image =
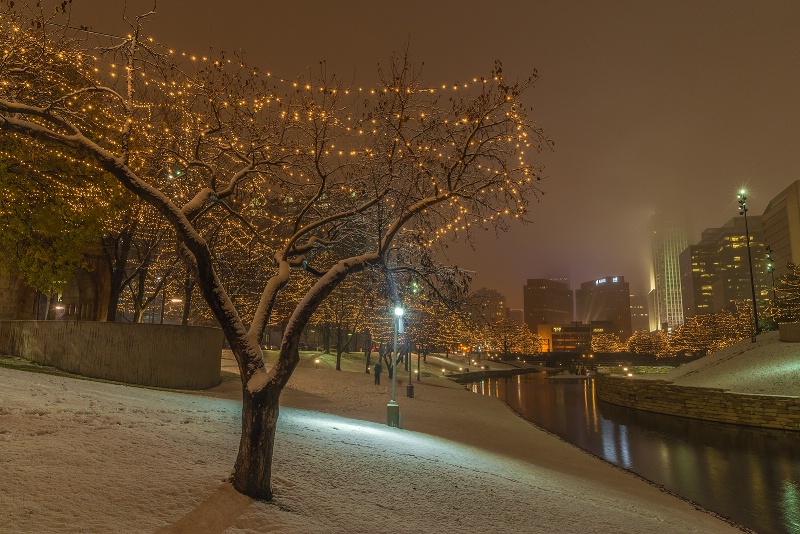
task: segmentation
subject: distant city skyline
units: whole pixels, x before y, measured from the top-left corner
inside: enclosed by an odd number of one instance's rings
[[[358,0],[346,2],[265,2],[196,0],[190,4],[161,2],[145,31],[165,45],[191,54],[243,50],[248,64],[287,78],[317,74],[323,61],[327,74],[335,73],[357,86],[378,83],[378,65],[386,65],[391,52],[408,48],[432,87],[487,75],[498,58],[503,62],[503,73],[514,80],[538,71],[538,84],[526,97],[530,112],[556,144],[554,150],[537,157],[544,167],[543,196],[530,207],[531,226],[516,225],[498,241],[490,231],[476,237],[478,254],[463,243],[449,246],[446,257],[460,267],[475,271],[474,288],[487,287],[505,294],[510,308],[521,308],[526,279],[567,277],[573,289],[583,282],[610,275],[624,275],[634,293],[649,291],[649,244],[646,221],[663,204],[682,204],[693,219],[689,243],[698,243],[700,230],[721,225],[737,213],[736,192],[746,186],[751,214],[762,214],[768,201],[799,177],[800,101],[795,94],[800,82],[800,1],[775,0],[768,3],[695,0],[597,2],[570,0],[497,1],[490,7],[477,0],[383,4]],[[72,22],[101,31],[125,33],[121,3],[96,0],[74,0]],[[152,0],[128,0],[128,15],[144,13],[153,7]]]

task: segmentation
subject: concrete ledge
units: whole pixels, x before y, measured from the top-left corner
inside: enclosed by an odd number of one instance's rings
[[[638,380],[633,378],[598,375],[595,381],[595,392],[599,400],[631,408],[670,415],[710,421],[785,430],[800,431],[800,398],[730,393],[722,389],[680,386],[661,380]]]
[[[800,342],[800,323],[779,323],[779,340],[782,342]]]
[[[445,376],[454,380],[458,383],[464,383],[477,382],[487,378],[493,378],[504,377],[539,372],[543,370],[542,368],[516,368],[512,369],[496,369],[484,370],[456,373],[449,373]]]
[[[0,353],[21,357],[40,364],[52,366],[74,374],[140,385],[180,389],[203,389],[215,386],[220,382],[222,331],[216,328],[81,321],[0,321]]]

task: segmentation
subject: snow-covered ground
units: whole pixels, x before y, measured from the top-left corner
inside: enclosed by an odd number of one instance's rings
[[[778,331],[759,335],[755,344],[748,339],[737,344],[677,368],[663,375],[648,376],[643,378],[662,379],[679,385],[720,388],[736,393],[787,396],[800,396],[800,343],[780,342]]]
[[[619,532],[636,533],[737,532],[733,526],[625,472],[588,455],[525,422],[494,398],[471,394],[446,379],[430,377],[416,387],[415,399],[406,399],[402,382],[397,392],[405,430],[385,426],[389,386],[384,373],[384,385],[374,387],[371,376],[361,372],[338,372],[309,365],[298,368],[283,397],[274,465],[274,503],[256,502],[235,492],[227,481],[235,458],[239,428],[240,407],[236,377],[209,392],[194,394],[160,391],[0,368],[0,533],[290,533]]]

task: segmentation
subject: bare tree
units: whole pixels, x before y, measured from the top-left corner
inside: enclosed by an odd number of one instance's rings
[[[247,495],[270,500],[273,450],[280,395],[299,360],[298,347],[304,327],[325,298],[351,274],[367,269],[396,269],[432,261],[434,249],[456,231],[468,237],[477,228],[505,229],[510,219],[524,219],[530,199],[537,194],[538,169],[528,160],[548,144],[538,127],[528,119],[520,98],[535,77],[510,84],[497,64],[491,75],[455,92],[438,92],[427,86],[406,55],[394,58],[380,74],[380,82],[373,95],[358,95],[326,75],[323,64],[318,80],[300,81],[282,93],[239,56],[223,56],[194,65],[172,62],[173,56],[142,36],[141,25],[150,13],[130,21],[130,35],[99,48],[63,33],[51,35],[46,19],[32,25],[5,11],[0,32],[4,53],[0,73],[0,131],[55,146],[90,159],[159,212],[174,229],[182,259],[188,265],[207,304],[222,329],[239,366],[243,398],[241,438],[232,480],[234,487]],[[261,291],[248,317],[243,316],[221,277],[209,234],[223,218],[228,226],[223,234],[249,238],[241,246],[256,246],[268,268],[263,275]],[[280,294],[298,270],[315,278],[286,321],[277,362],[268,369],[258,345]],[[152,169],[179,168],[182,173],[170,180]]]

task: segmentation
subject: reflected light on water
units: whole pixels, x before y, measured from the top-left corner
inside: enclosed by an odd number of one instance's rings
[[[615,427],[614,423],[604,422],[601,425],[601,431],[603,454],[605,459],[613,463],[618,463],[618,460],[616,446]]]
[[[795,484],[788,480],[783,483],[783,496],[781,506],[784,518],[784,523],[792,528],[794,532],[800,532],[800,492]]]
[[[630,445],[628,439],[628,430],[627,426],[619,426],[619,444],[621,460],[623,467],[630,469],[632,466],[630,450]]]
[[[584,401],[586,405],[587,423],[589,425],[589,429],[595,432],[598,432],[599,426],[598,410],[594,393],[594,381],[588,380],[583,380],[584,396]]]
[[[668,483],[672,483],[672,478],[671,474],[674,469],[672,462],[671,450],[666,443],[660,442],[658,445],[658,452],[660,459],[659,461],[663,468],[662,475]]]
[[[548,380],[544,374],[534,375],[529,374],[506,379],[493,379],[490,387],[472,387],[473,391],[498,397],[525,418],[570,442],[612,463],[628,469],[690,500],[763,534],[800,534],[800,433],[726,425],[639,411],[596,401],[594,381]]]

